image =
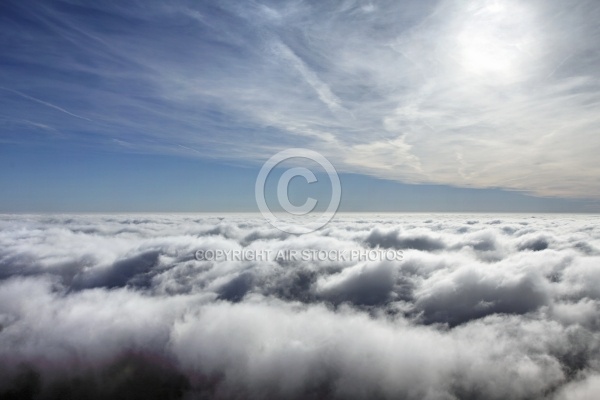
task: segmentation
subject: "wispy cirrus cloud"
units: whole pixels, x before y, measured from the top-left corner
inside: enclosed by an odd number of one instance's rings
[[[482,188],[494,187],[548,196],[600,198],[599,168],[595,158],[600,146],[597,133],[600,128],[598,74],[600,31],[595,22],[600,12],[594,1],[582,0],[570,7],[561,2],[474,1],[370,2],[356,0],[332,4],[284,2],[197,4],[149,2],[144,7],[105,4],[86,7],[76,2],[52,2],[32,8],[18,2],[6,2],[2,32],[5,65],[0,84],[14,94],[3,99],[3,112],[66,132],[68,139],[119,150],[118,141],[136,144],[138,151],[237,159],[260,163],[276,150],[291,146],[318,148],[344,171],[356,172],[399,181]],[[42,110],[17,99],[37,98],[55,106]],[[81,118],[77,121],[65,118],[61,109]]]

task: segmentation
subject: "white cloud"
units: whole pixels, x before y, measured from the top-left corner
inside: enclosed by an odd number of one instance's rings
[[[600,334],[597,257],[588,250],[598,244],[597,216],[440,215],[340,216],[324,230],[301,236],[280,235],[262,220],[252,216],[137,215],[129,216],[5,216],[0,219],[0,395],[35,390],[44,397],[90,389],[100,398],[139,392],[141,386],[167,387],[173,398],[210,396],[231,397],[342,398],[504,398],[577,399],[598,395],[594,377],[600,373]],[[403,260],[378,262],[317,260],[275,261],[197,261],[193,255],[198,249],[313,250],[368,250],[378,246],[404,250]]]
[[[342,171],[356,172],[400,181],[469,187],[517,190],[538,195],[600,199],[598,162],[600,117],[596,111],[598,102],[598,9],[592,0],[583,0],[575,8],[558,1],[466,1],[446,0],[438,2],[384,2],[380,4],[358,1],[329,4],[301,2],[254,3],[222,2],[212,7],[151,3],[142,8],[97,4],[99,11],[122,17],[105,23],[116,28],[103,30],[79,15],[49,6],[21,11],[40,22],[50,33],[37,37],[34,31],[22,36],[23,44],[11,56],[17,62],[49,65],[68,74],[92,76],[103,85],[94,88],[71,82],[62,85],[42,74],[3,83],[6,92],[27,99],[47,98],[33,123],[53,127],[75,141],[89,141],[76,132],[92,131],[108,139],[94,144],[112,147],[119,143],[134,143],[137,151],[262,162],[279,149],[299,146],[319,149]],[[37,42],[48,44],[44,53],[27,51]],[[18,109],[13,118],[32,120]],[[63,118],[66,111],[80,118]]]

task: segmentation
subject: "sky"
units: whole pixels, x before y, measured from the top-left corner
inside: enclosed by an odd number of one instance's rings
[[[342,1],[108,1],[102,2],[5,0],[0,5],[0,212],[179,211],[255,211],[254,182],[262,164],[278,151],[296,147],[316,150],[328,158],[341,175],[343,211],[433,211],[600,212],[600,164],[595,160],[600,152],[600,71],[600,3],[593,0],[559,1],[464,0]],[[310,185],[295,180],[290,190],[301,202]],[[317,184],[312,190],[326,198],[327,190]]]

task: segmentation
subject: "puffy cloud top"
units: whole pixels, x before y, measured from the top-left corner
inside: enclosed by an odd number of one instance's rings
[[[532,399],[592,399],[600,394],[600,233],[598,216],[438,215],[341,215],[322,230],[302,236],[285,235],[254,216],[110,215],[106,216],[3,216],[0,220],[0,396],[4,398],[283,398]],[[373,251],[396,256],[392,260],[330,256],[338,254],[368,254]],[[246,257],[250,254],[300,254],[307,249],[313,251],[309,257]],[[197,257],[219,251],[222,258]]]

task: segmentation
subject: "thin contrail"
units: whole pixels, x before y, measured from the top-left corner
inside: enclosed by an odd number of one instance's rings
[[[92,120],[78,115],[68,111],[63,108],[47,102],[28,95],[19,91],[13,89],[2,87],[0,85],[0,89],[7,91],[12,92],[22,97],[39,103],[67,114],[74,117],[91,122],[96,122]]]
[[[550,78],[571,58],[572,58],[573,54],[570,54],[561,61],[552,71],[547,77],[546,79]]]
[[[204,154],[199,151],[193,148],[189,147],[179,144],[178,145],[178,146],[184,149],[185,149],[195,152],[199,154]]]

